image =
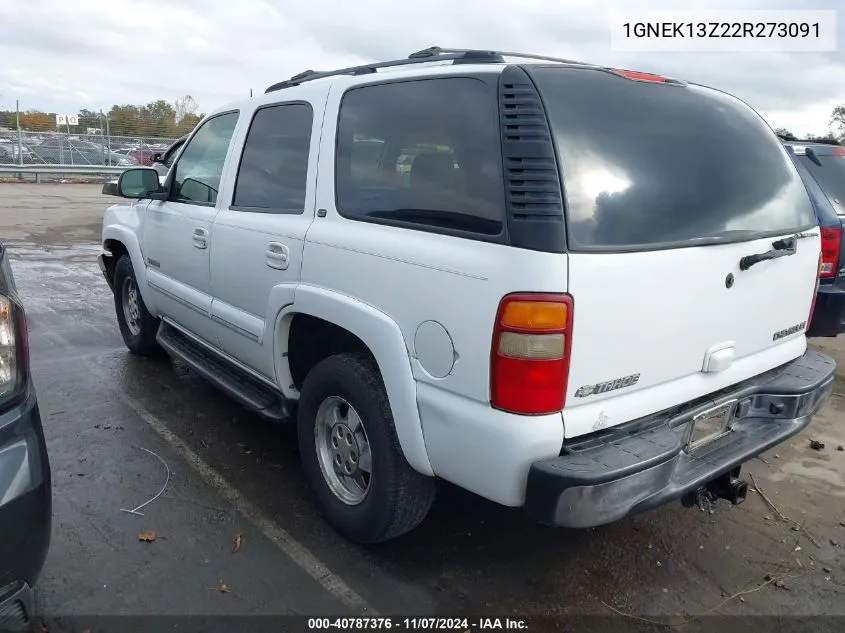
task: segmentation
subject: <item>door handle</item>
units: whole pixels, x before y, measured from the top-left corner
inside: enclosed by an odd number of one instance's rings
[[[266,261],[266,265],[272,268],[282,270],[287,269],[289,263],[289,259],[290,252],[287,246],[277,242],[270,242],[265,252]]]
[[[206,249],[208,245],[208,231],[203,228],[195,228],[193,233],[193,237],[192,241],[195,248],[202,249]]]

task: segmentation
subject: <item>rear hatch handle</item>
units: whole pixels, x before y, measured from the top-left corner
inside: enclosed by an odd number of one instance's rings
[[[772,243],[773,249],[763,253],[759,253],[745,256],[741,258],[739,264],[740,270],[745,271],[749,269],[754,265],[761,262],[795,254],[797,252],[796,245],[796,237],[788,237],[776,241]]]

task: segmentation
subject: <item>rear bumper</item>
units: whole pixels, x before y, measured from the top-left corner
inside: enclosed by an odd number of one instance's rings
[[[808,350],[803,356],[777,369],[708,397],[653,416],[566,442],[559,457],[534,462],[529,470],[525,503],[525,511],[537,521],[565,527],[582,528],[606,524],[680,498],[796,434],[806,427],[833,387],[835,363],[829,356]],[[737,412],[729,432],[722,437],[692,451],[687,451],[686,442],[694,416],[734,399],[738,400]]]
[[[845,331],[845,289],[833,285],[823,286],[819,288],[813,313],[813,317],[807,332],[807,337],[834,337]]]
[[[16,405],[0,412],[0,631],[8,624],[2,618],[23,615],[27,618],[32,618],[31,587],[35,585],[44,563],[50,545],[52,515],[51,474],[40,417],[34,390],[30,384],[26,397]]]

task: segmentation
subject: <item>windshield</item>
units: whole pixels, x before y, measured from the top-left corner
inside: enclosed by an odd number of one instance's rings
[[[636,250],[743,240],[806,229],[815,224],[813,210],[804,185],[782,145],[763,120],[743,102],[715,90],[698,87],[635,81],[606,72],[585,69],[542,67],[532,71],[548,113],[559,156],[565,190],[569,246],[576,250]]]
[[[818,160],[818,164],[808,155],[799,155],[798,159],[812,175],[834,206],[838,214],[845,214],[845,155],[828,153],[823,153],[823,149],[814,152],[814,157]]]

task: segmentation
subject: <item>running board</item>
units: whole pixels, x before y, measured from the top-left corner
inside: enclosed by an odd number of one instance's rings
[[[283,394],[238,368],[207,347],[193,340],[166,322],[162,321],[158,330],[156,340],[167,353],[181,361],[207,381],[264,419],[271,422],[282,422],[288,419],[291,409],[289,400],[285,398]]]

